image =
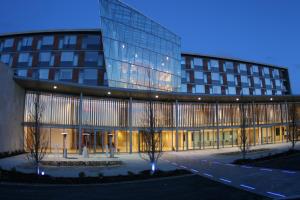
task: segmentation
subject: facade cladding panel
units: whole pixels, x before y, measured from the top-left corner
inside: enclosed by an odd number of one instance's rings
[[[180,83],[180,38],[176,35],[160,25],[146,17],[142,14],[117,0],[110,1],[106,0],[100,0],[101,27],[103,35],[104,50],[109,86],[114,87],[137,89],[149,89],[164,91],[179,91]]]

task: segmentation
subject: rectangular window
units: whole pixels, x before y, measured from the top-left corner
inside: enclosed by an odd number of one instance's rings
[[[273,72],[273,76],[276,78],[280,77],[279,76],[279,70],[278,69],[274,69]]]
[[[204,85],[196,85],[196,93],[205,93],[205,90]]]
[[[200,58],[194,58],[194,65],[197,66],[203,66],[203,60]]]
[[[76,43],[76,38],[78,38],[74,35],[68,35],[70,36],[65,36],[64,39],[64,45],[75,45]]]
[[[213,88],[213,94],[221,94],[221,86],[213,86],[212,90]]]
[[[275,79],[275,83],[276,87],[280,87],[281,85],[281,81],[277,79],[276,81]]]
[[[6,39],[4,42],[3,48],[4,46],[4,48],[8,48],[13,47],[14,39],[10,38],[12,39]]]
[[[236,95],[236,87],[228,87],[228,94],[231,95]]]
[[[30,54],[28,53],[20,53],[19,55],[18,62],[21,63],[29,62]]]
[[[181,92],[187,92],[187,85],[185,84],[181,84],[181,90],[180,88]]]
[[[259,77],[254,77],[254,84],[261,85],[261,81]]]
[[[268,67],[264,67],[263,70],[265,75],[269,75],[269,71],[270,72]]]
[[[82,44],[82,48],[85,49],[89,46],[95,46],[99,47],[100,46],[100,42],[101,40],[99,36],[95,35],[87,35],[89,36],[84,36]]]
[[[51,57],[51,53],[49,52],[41,52],[39,55],[39,61],[42,62],[50,62]]]
[[[195,79],[203,79],[204,77],[203,76],[203,72],[199,71],[195,71]]]
[[[10,54],[3,54],[0,56],[0,60],[1,62],[6,64],[10,66],[11,64],[11,58]]]
[[[255,89],[255,95],[261,95],[261,89]]]
[[[54,36],[43,36],[42,41],[42,45],[48,46],[53,45],[54,41]]]
[[[227,81],[232,82],[234,82],[234,75],[232,74],[227,74]]]
[[[98,58],[99,58],[98,52],[85,52],[85,62],[96,62],[97,63],[98,62]]]
[[[26,77],[27,75],[27,70],[22,69],[18,69],[20,70],[17,70],[16,75],[22,77]]]
[[[271,86],[271,80],[267,78],[265,79],[265,83],[267,86]]]
[[[248,77],[243,75],[241,77],[241,82],[244,83],[248,83]]]
[[[71,80],[72,78],[72,69],[61,69],[60,72],[60,80]]]
[[[240,71],[245,71],[243,72],[247,71],[247,69],[246,64],[239,64],[239,67]]]
[[[33,38],[31,37],[26,37],[22,39],[22,46],[26,47],[27,46],[32,46],[32,44]]]
[[[39,69],[39,79],[42,79],[47,80],[48,78],[49,73],[49,69]]]
[[[259,70],[258,66],[254,65],[252,67],[252,72],[254,73],[258,73],[259,71]]]
[[[212,80],[217,81],[221,80],[220,79],[220,77],[219,73],[212,73]]]
[[[242,90],[242,94],[245,95],[249,95],[249,88],[243,88]]]
[[[87,80],[97,80],[97,76],[98,78],[97,73],[97,69],[85,69],[84,72],[84,79]]]
[[[62,52],[61,55],[61,61],[64,62],[73,62],[74,54],[74,52]]]
[[[213,68],[219,68],[219,64],[218,60],[210,60],[209,63],[210,67]]]
[[[272,90],[266,90],[266,95],[272,95]]]
[[[225,64],[225,70],[230,69],[232,69],[233,71],[234,66],[233,68],[233,63],[231,62],[225,62],[224,66]]]

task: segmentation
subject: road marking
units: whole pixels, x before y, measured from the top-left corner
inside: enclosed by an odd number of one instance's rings
[[[243,187],[248,189],[255,190],[255,188],[247,185],[241,184],[240,183],[240,187]]]
[[[285,195],[273,192],[267,192],[267,194],[269,194],[280,197],[286,198],[286,196]]]
[[[199,171],[194,169],[190,169],[192,172],[199,173]]]
[[[187,167],[182,165],[179,167],[186,169]]]
[[[218,179],[224,182],[231,183],[232,181],[224,178],[220,178]]]
[[[243,165],[240,167],[249,169],[253,168],[253,167],[245,165]]]
[[[229,164],[225,164],[225,165],[230,166],[236,166],[236,165],[228,163]]]
[[[217,161],[213,161],[214,164],[221,164],[221,163]]]
[[[207,173],[203,173],[203,175],[210,177],[213,177],[213,175]]]
[[[261,171],[272,171],[272,169],[264,168],[260,168]]]
[[[167,162],[171,162],[169,160],[165,160]]]
[[[202,160],[203,162],[207,162],[207,160]]]
[[[173,163],[175,162],[171,163],[176,166],[177,166],[177,163]]]
[[[282,171],[284,173],[293,174],[297,173],[295,171],[283,170]]]

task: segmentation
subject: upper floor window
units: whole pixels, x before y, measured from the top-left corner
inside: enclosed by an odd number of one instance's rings
[[[32,45],[33,38],[31,37],[24,37],[20,42],[19,40],[18,46],[18,50],[19,50],[23,47],[31,47]]]
[[[261,95],[261,89],[255,89],[255,95]]]
[[[261,85],[261,81],[259,77],[254,77],[254,84],[258,84]]]
[[[219,64],[218,60],[210,60],[209,62],[209,66],[212,68],[219,68]]]
[[[98,62],[99,57],[98,52],[85,52],[85,62]]]
[[[78,56],[73,52],[62,52],[61,55],[61,62],[68,62],[73,64],[73,66],[76,66],[78,63]]]
[[[275,81],[275,85],[278,87],[282,86],[281,85],[281,81],[277,79]]]
[[[203,66],[203,60],[200,58],[194,58],[194,65],[197,66]]]
[[[265,75],[269,75],[269,71],[270,72],[268,67],[264,67],[263,70]]]
[[[25,69],[19,69],[16,71],[16,75],[22,77],[26,77],[27,75],[27,70]]]
[[[187,92],[187,85],[185,84],[181,84],[181,86],[180,91],[183,92]]]
[[[225,62],[224,65],[224,71],[229,71],[234,69],[233,62]]]
[[[60,72],[59,76],[60,80],[71,80],[72,78],[72,69],[61,69]]]
[[[241,82],[244,83],[248,83],[248,77],[243,75],[241,77]]]
[[[274,69],[273,72],[273,76],[276,78],[280,77],[279,76],[279,70],[278,69]]]
[[[195,79],[203,79],[204,77],[203,76],[203,72],[199,71],[195,71]]]
[[[252,72],[254,73],[258,73],[259,71],[259,70],[258,66],[254,65],[252,67]]]
[[[49,45],[53,45],[54,41],[54,36],[43,36],[42,41],[42,45],[48,46]]]
[[[242,94],[245,95],[249,95],[249,88],[243,88],[242,90]]]
[[[271,80],[267,78],[265,79],[265,83],[267,86],[271,86]]]
[[[3,54],[1,55],[0,56],[0,60],[1,62],[6,64],[10,66],[11,66],[12,62],[11,64],[12,60],[11,58],[12,58],[10,54]]]
[[[4,48],[8,48],[13,47],[14,39],[12,38],[8,39],[7,38],[4,42],[3,48],[4,46]]]
[[[228,87],[228,94],[231,95],[236,95],[236,87]]]
[[[39,79],[48,79],[49,73],[49,69],[39,69]]]
[[[69,35],[71,36],[65,36],[64,39],[64,45],[75,45],[76,43],[76,39],[77,37],[73,35]]]
[[[266,95],[272,95],[272,90],[266,90]]]
[[[220,80],[220,76],[219,73],[212,73],[212,80],[219,81]]]
[[[99,47],[100,46],[100,42],[101,40],[99,36],[97,35],[87,35],[89,36],[84,36],[82,44],[82,48],[85,49],[89,47],[90,46],[95,46]]]
[[[205,90],[204,85],[196,85],[196,93],[205,93]]]
[[[221,94],[221,86],[213,86],[212,89],[213,94]]]
[[[21,63],[28,63],[28,66],[31,66],[32,64],[32,56],[28,53],[20,53],[19,55],[18,62]]]
[[[51,58],[51,53],[49,52],[41,52],[39,55],[39,61],[42,62],[49,62]]]
[[[239,64],[239,67],[240,71],[247,71],[247,69],[246,64]]]
[[[227,74],[227,81],[232,82],[236,81],[234,79],[234,75],[232,74]]]

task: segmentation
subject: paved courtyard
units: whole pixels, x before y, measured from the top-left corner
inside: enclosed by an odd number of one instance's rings
[[[300,197],[300,171],[283,170],[249,166],[241,166],[230,164],[235,160],[241,157],[237,147],[232,148],[212,149],[191,151],[173,152],[165,152],[158,164],[158,168],[162,170],[171,170],[180,168],[189,170],[193,173],[221,183],[251,192],[273,198]],[[150,168],[149,164],[144,160],[140,158],[139,154],[118,154],[115,159],[121,160],[124,164],[122,166],[112,167],[44,167],[45,173],[54,176],[77,177],[79,172],[84,171],[89,176],[96,176],[100,173],[107,175],[114,175],[125,174],[129,171],[136,173],[143,170]],[[16,167],[18,171],[27,172],[35,171],[25,158],[25,154],[5,159],[0,159],[0,167],[7,169]],[[290,144],[286,143],[282,144],[263,145],[250,148],[255,151],[249,153],[247,157],[256,158],[268,155],[271,153],[279,153],[287,150],[290,146]],[[89,160],[100,160],[107,159],[104,154],[90,155]],[[46,159],[52,159],[63,160],[55,154],[50,154]],[[68,156],[82,160],[86,159],[74,154]],[[296,146],[299,150],[300,145]]]

